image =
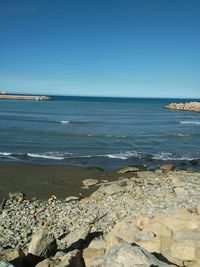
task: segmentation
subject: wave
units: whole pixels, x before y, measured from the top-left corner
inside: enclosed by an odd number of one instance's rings
[[[106,154],[88,155],[74,155],[73,153],[65,152],[50,152],[38,153],[34,153],[26,152],[28,153],[16,152],[0,152],[0,157],[11,158],[11,159],[20,160],[27,160],[35,158],[36,159],[57,160],[74,160],[102,158],[116,159],[123,160],[134,159],[153,160],[157,160],[168,161],[166,160],[175,161],[187,161],[196,160],[200,159],[198,157],[184,156],[177,156],[167,152],[162,152],[151,154],[138,152],[136,151],[128,151],[124,152],[110,154]]]
[[[181,121],[178,123],[183,124],[187,124],[200,125],[200,121]]]
[[[179,157],[181,156],[176,156],[171,153],[165,152],[161,152],[159,153],[155,153],[152,157],[152,159],[157,160],[162,160],[167,161],[165,160],[175,161],[177,160],[182,161],[186,160],[187,161],[196,160],[199,158],[197,157],[185,156]]]
[[[63,120],[59,122],[62,124],[69,124],[71,122],[69,121]]]

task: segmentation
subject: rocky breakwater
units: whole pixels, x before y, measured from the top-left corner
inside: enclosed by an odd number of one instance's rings
[[[37,101],[47,101],[51,100],[51,98],[47,96],[33,96],[17,95],[0,95],[0,100],[22,100]]]
[[[166,108],[174,110],[190,111],[195,112],[200,112],[200,102],[189,102],[185,103],[181,103],[177,104],[178,103],[172,103],[166,106]]]
[[[11,194],[9,199],[3,202],[0,218],[0,266],[7,267],[17,266],[58,267],[147,267],[157,266],[161,267],[176,266],[186,266],[196,267],[200,266],[200,203],[200,173],[194,172],[173,170],[167,166],[153,172],[149,171],[141,171],[136,168],[127,168],[118,172],[120,178],[116,181],[100,181],[89,179],[82,183],[88,187],[96,187],[96,191],[86,198],[80,199],[74,196],[63,199],[58,199],[54,196],[47,200],[28,200],[21,194]]]

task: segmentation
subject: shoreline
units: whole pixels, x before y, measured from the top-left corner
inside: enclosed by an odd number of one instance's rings
[[[0,201],[8,196],[9,193],[16,192],[22,192],[27,198],[48,199],[52,194],[59,198],[65,198],[71,195],[85,197],[91,194],[96,188],[94,187],[85,189],[83,186],[82,181],[86,179],[96,179],[99,181],[103,180],[114,181],[120,178],[118,170],[128,166],[134,166],[140,170],[147,171],[160,171],[160,166],[171,165],[178,171],[199,172],[199,161],[193,165],[191,164],[194,168],[189,168],[185,165],[175,164],[175,162],[166,161],[159,164],[154,164],[147,166],[144,164],[128,165],[124,164],[124,165],[114,169],[115,170],[104,169],[98,166],[86,166],[86,167],[74,165],[43,163],[36,163],[1,161],[0,164],[0,175],[1,179],[0,186]],[[126,173],[125,177],[130,177],[131,173]]]
[[[0,200],[8,196],[8,192],[22,192],[29,198],[35,197],[41,199],[47,199],[52,195],[56,195],[60,198],[64,198],[70,195],[74,195],[76,196],[81,195],[85,196],[90,194],[95,189],[90,189],[86,190],[81,188],[82,186],[82,180],[91,178],[96,179],[108,180],[112,180],[116,179],[117,175],[115,172],[109,171],[105,171],[98,167],[93,166],[84,168],[84,167],[75,166],[69,165],[59,165],[22,163],[16,162],[0,162],[0,175],[1,179],[0,186]]]

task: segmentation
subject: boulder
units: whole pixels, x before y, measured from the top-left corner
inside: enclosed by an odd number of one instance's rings
[[[53,267],[58,265],[58,262],[55,262],[55,261],[48,258],[49,259],[46,259],[40,262],[35,266],[37,267]]]
[[[197,253],[199,250],[199,248],[195,242],[186,240],[187,241],[181,241],[174,244],[172,246],[170,250],[171,252],[171,259],[174,259],[184,261],[182,262],[187,261],[193,262],[197,261]]]
[[[111,195],[116,194],[120,192],[123,192],[124,191],[124,187],[119,185],[120,184],[115,183],[111,184],[107,185],[108,184],[103,185],[91,195],[94,196],[98,196]]]
[[[0,258],[0,267],[16,267],[10,263],[6,260]]]
[[[60,242],[64,244],[66,249],[72,248],[75,249],[79,249],[81,246],[84,240],[86,239],[90,232],[92,226],[88,225],[90,226],[85,226],[78,228],[71,232],[61,240],[62,241]]]
[[[164,172],[168,172],[174,170],[175,167],[174,164],[164,164],[160,166],[160,169]]]
[[[56,251],[57,247],[57,246],[55,238],[52,233],[48,233],[48,230],[44,228],[42,228],[37,231],[34,234],[31,241],[29,248],[28,253],[41,258],[47,258],[54,255]]]
[[[85,265],[85,267],[90,267],[92,262],[94,259],[95,258],[101,256],[103,256],[105,253],[105,248],[98,248],[100,249],[92,248],[88,248],[84,250],[83,253],[83,257]]]
[[[79,250],[74,250],[70,252],[60,258],[60,263],[56,266],[61,267],[85,267],[84,262],[82,258],[81,254]]]
[[[1,251],[0,252],[0,257],[8,261],[13,263],[16,267],[20,267],[23,266],[25,259],[25,253],[20,249],[6,249]]]
[[[155,266],[160,267],[166,267],[173,266],[166,263],[162,262],[159,260],[153,255],[144,249],[143,249],[138,246],[132,246],[127,243],[125,243],[120,245],[112,247],[105,256],[100,257],[95,259],[94,260],[91,265],[91,267],[123,267],[131,267],[135,265],[139,266],[143,265],[147,267]]]
[[[138,172],[141,170],[139,168],[135,167],[128,167],[121,169],[116,173],[120,174],[124,174],[130,172]]]
[[[86,179],[82,181],[83,185],[87,187],[88,187],[98,184],[99,181],[96,179]]]

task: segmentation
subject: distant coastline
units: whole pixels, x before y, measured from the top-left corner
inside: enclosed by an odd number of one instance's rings
[[[51,100],[51,98],[47,96],[36,96],[38,95],[33,96],[33,95],[31,96],[27,95],[29,96],[25,95],[7,95],[4,94],[0,95],[0,100],[21,100],[36,101],[47,101]]]

